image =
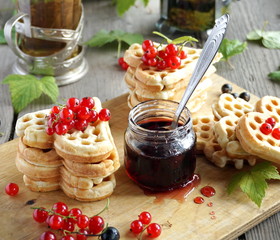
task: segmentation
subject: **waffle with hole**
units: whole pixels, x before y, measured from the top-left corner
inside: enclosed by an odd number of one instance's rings
[[[143,101],[157,99],[163,99],[177,101],[179,102],[185,90],[198,59],[202,49],[197,49],[186,47],[182,47],[177,52],[179,53],[184,52],[184,56],[180,61],[180,66],[160,68],[157,66],[152,66],[144,61],[146,55],[149,50],[144,51],[141,45],[137,44],[132,44],[129,49],[125,52],[124,59],[129,66],[124,77],[126,83],[130,90],[130,94],[128,98],[128,106],[131,108]],[[212,85],[212,81],[210,77],[216,70],[214,66],[211,65],[195,91],[188,104],[189,109],[193,112],[197,111],[207,98],[207,89]],[[161,45],[157,43],[153,43],[157,49],[159,55],[155,58],[162,59],[159,52],[167,51],[168,45]],[[222,54],[217,54],[213,62],[214,63],[220,60]]]
[[[280,134],[279,109],[280,99],[276,97],[266,96],[259,100],[256,104],[256,109],[262,112],[252,112],[245,115],[240,119],[237,125],[236,131],[236,135],[241,145],[246,151],[263,159],[279,164],[280,162]]]

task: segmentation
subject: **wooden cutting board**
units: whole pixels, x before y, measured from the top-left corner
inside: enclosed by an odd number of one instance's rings
[[[226,192],[226,187],[232,175],[239,171],[230,166],[221,169],[215,166],[202,157],[198,157],[196,172],[201,176],[201,182],[192,192],[187,195],[183,201],[178,201],[178,197],[171,199],[165,199],[159,203],[155,203],[155,196],[148,196],[128,178],[122,165],[116,174],[117,184],[116,188],[110,199],[110,208],[102,214],[107,223],[119,229],[122,239],[138,239],[129,231],[130,223],[143,211],[149,211],[153,217],[153,222],[162,223],[170,222],[172,226],[163,228],[162,236],[157,239],[174,240],[189,239],[194,240],[206,239],[211,240],[234,239],[268,217],[280,210],[279,188],[280,182],[270,182],[265,198],[260,209],[250,201],[245,194],[238,190],[229,197]],[[33,211],[27,201],[32,200],[36,201],[32,206],[51,208],[52,204],[59,201],[63,201],[70,207],[78,207],[89,216],[95,215],[106,205],[106,199],[98,202],[83,203],[70,199],[61,191],[42,193],[32,192],[24,186],[21,173],[17,170],[14,162],[17,149],[18,140],[16,139],[0,146],[0,187],[1,191],[0,206],[0,213],[1,239],[5,240],[32,239],[38,239],[41,233],[47,230],[46,224],[37,224],[32,218]],[[110,121],[112,133],[119,151],[121,163],[123,163],[123,140],[124,132],[127,126],[127,118],[129,110],[126,103],[127,95],[123,95],[104,103],[104,106],[110,109],[113,117]],[[208,94],[208,100],[198,115],[204,115],[211,114],[211,104],[219,96],[221,86],[225,83],[231,83],[218,75],[214,75],[214,83]],[[206,198],[204,203],[199,205],[194,203],[193,199],[197,196],[201,196],[200,189],[206,185],[212,185],[216,190],[216,195],[210,198]],[[16,197],[10,197],[4,193],[5,185],[10,182],[19,183],[20,191]],[[232,83],[234,92],[239,92],[245,91]],[[257,97],[251,95],[251,102],[257,101]],[[206,205],[210,202],[214,203],[212,207]],[[89,239],[97,239],[93,237]]]

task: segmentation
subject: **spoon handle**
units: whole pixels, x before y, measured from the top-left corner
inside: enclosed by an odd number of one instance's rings
[[[188,85],[175,113],[171,126],[171,130],[177,127],[179,118],[185,106],[193,92],[209,67],[218,50],[223,39],[225,34],[229,19],[229,15],[225,14],[216,20],[215,25],[210,34],[205,44],[197,63]]]

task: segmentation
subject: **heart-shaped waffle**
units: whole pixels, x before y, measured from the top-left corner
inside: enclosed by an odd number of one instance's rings
[[[229,116],[234,116],[239,118],[246,114],[246,113],[254,111],[254,106],[241,98],[234,98],[234,96],[230,94],[226,93],[222,94],[221,94],[218,100],[218,102],[213,104],[212,107],[212,111],[214,115],[217,119],[221,119],[222,117]]]
[[[250,112],[242,117],[239,121],[236,128],[236,135],[241,145],[245,151],[253,155],[259,156],[260,158],[265,159],[269,161],[275,162],[279,164],[280,162],[280,141],[274,138],[271,133],[266,135],[260,129],[261,125],[272,115],[265,113],[254,112]],[[274,128],[280,128],[280,124],[278,120]]]

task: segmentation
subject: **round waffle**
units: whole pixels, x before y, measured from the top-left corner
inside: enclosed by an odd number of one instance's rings
[[[144,53],[144,52],[141,45],[136,43],[134,44],[133,44],[125,51],[124,56],[124,60],[128,65],[136,68],[141,62],[141,59]]]
[[[236,135],[241,145],[245,151],[253,155],[259,156],[260,158],[265,159],[269,161],[272,161],[279,164],[280,162],[280,140],[273,138],[271,134],[266,135],[259,130],[261,126],[270,116],[266,114],[257,112],[251,112],[242,117],[239,121],[237,125],[236,131]],[[280,127],[279,121],[277,122],[275,127]]]
[[[31,191],[40,192],[47,192],[56,190],[60,189],[60,185],[59,184],[60,181],[56,181],[40,180],[33,179],[25,175],[23,175],[23,180],[25,184],[25,186],[31,190]]]
[[[265,113],[269,115],[274,118],[277,122],[280,122],[280,98],[279,98],[272,96],[264,96],[266,97],[262,97],[256,104],[256,111],[258,112]]]

